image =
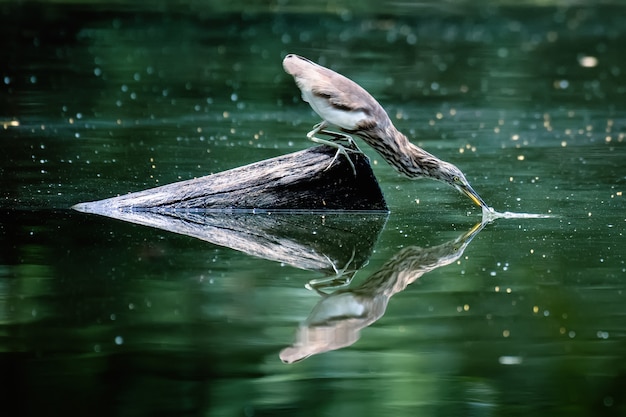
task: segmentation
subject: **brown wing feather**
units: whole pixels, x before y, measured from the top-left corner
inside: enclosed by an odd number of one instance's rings
[[[316,95],[325,98],[334,106],[341,109],[346,110],[362,111],[370,115],[378,112],[383,109],[378,102],[364,89],[356,83],[344,76],[304,58],[297,55],[289,54],[282,63],[287,73],[293,76],[301,89],[306,88]]]

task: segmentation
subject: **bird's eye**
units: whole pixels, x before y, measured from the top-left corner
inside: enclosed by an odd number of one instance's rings
[[[460,182],[460,177],[458,176],[454,176],[453,179],[453,181],[457,183]]]

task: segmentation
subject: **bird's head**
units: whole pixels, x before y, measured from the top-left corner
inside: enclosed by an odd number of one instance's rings
[[[437,177],[442,181],[447,183],[468,197],[478,206],[482,208],[487,208],[489,207],[471,186],[460,169],[453,164],[442,161],[439,167],[439,171]]]

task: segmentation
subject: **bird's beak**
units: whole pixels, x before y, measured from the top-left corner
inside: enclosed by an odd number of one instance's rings
[[[469,184],[465,185],[460,185],[457,187],[460,191],[466,195],[478,206],[482,208],[488,208],[487,204],[486,204],[478,194]]]

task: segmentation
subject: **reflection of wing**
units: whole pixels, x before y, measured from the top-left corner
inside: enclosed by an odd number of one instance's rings
[[[293,363],[315,354],[321,353],[349,346],[358,340],[361,329],[369,325],[383,314],[388,298],[380,297],[370,298],[361,296],[351,292],[338,291],[323,298],[314,308],[310,315],[298,329],[296,338],[297,342],[281,351],[280,358],[285,363]]]
[[[401,291],[424,274],[442,266],[448,265],[460,258],[472,239],[486,225],[481,223],[475,226],[468,232],[449,242],[431,248],[410,247],[403,249],[358,287],[339,290],[322,298],[305,321],[298,327],[295,344],[280,351],[280,359],[286,363],[292,363],[313,355],[349,346],[358,340],[360,330],[375,322],[384,314],[389,299],[396,293]]]

